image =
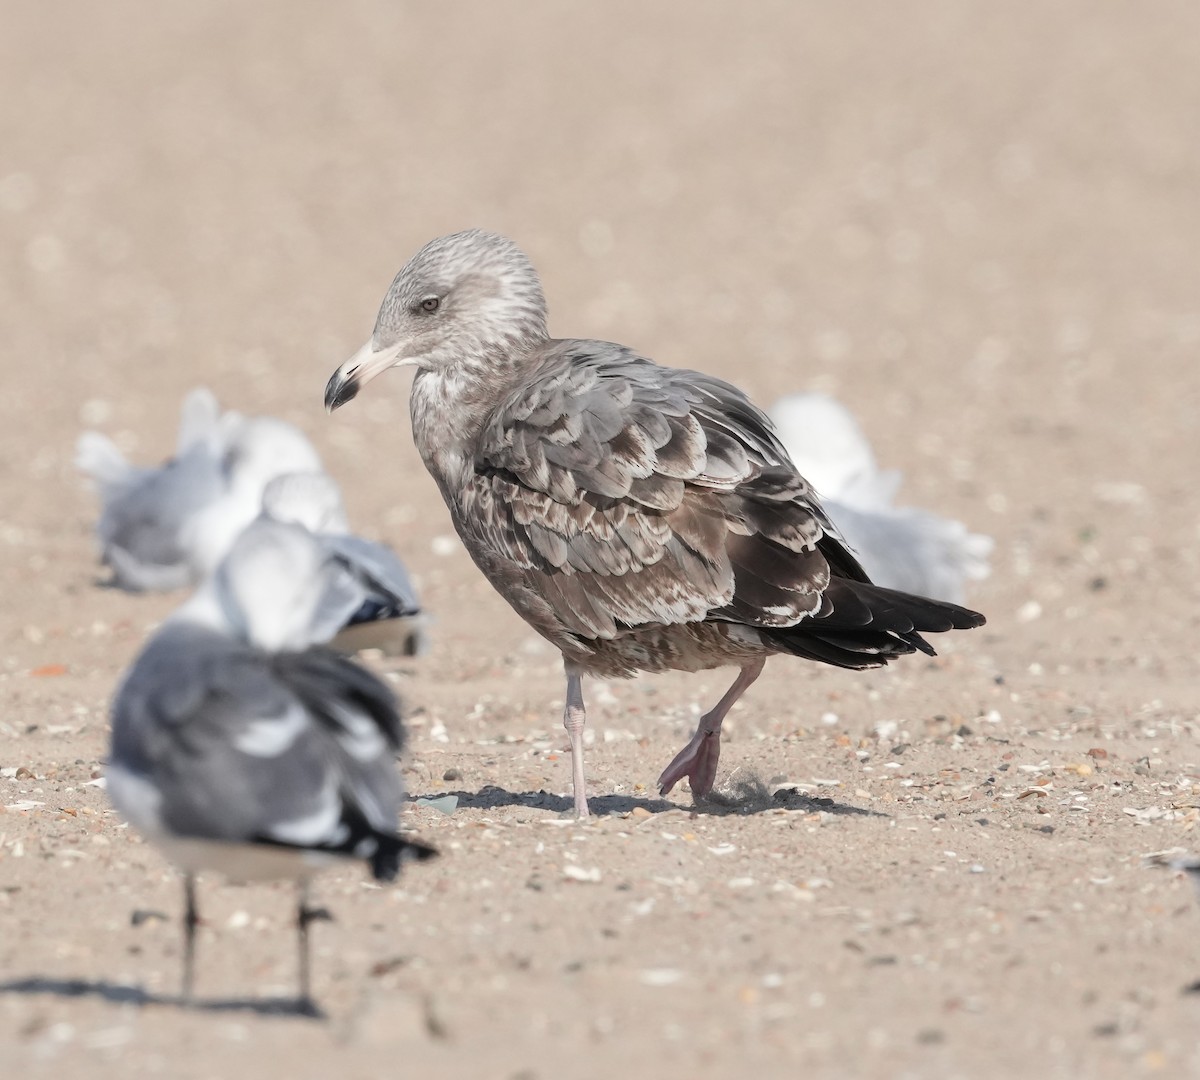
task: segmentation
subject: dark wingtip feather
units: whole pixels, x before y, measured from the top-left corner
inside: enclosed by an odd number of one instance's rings
[[[937,654],[921,634],[979,627],[986,622],[983,615],[957,605],[884,588],[868,582],[834,578],[824,596],[826,603],[819,614],[784,628],[760,628],[760,633],[792,654],[848,668],[860,668],[880,666],[899,656],[918,651],[930,656]]]
[[[966,608],[958,608],[957,613],[962,621],[955,623],[955,629],[966,629],[977,628],[985,625],[987,620],[983,614]]]
[[[390,882],[396,878],[404,861],[424,861],[438,855],[438,850],[419,841],[411,840],[398,836],[380,834],[377,838],[377,847],[370,859],[372,874],[379,881]]]
[[[928,656],[936,656],[936,650],[919,634],[914,632],[903,636],[904,640],[915,647],[915,649]]]

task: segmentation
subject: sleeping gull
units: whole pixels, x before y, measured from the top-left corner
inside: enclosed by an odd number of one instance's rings
[[[709,793],[716,774],[723,717],[761,672],[767,656],[783,653],[854,669],[879,666],[911,651],[934,652],[919,633],[982,625],[983,616],[959,607],[871,585],[784,450],[769,419],[734,386],[703,373],[662,367],[618,344],[548,337],[543,289],[531,262],[509,239],[477,229],[436,239],[419,251],[392,281],[368,343],[333,374],[326,388],[325,405],[332,410],[352,399],[366,382],[392,366],[415,367],[410,406],[415,444],[448,505],[454,526],[474,561],[514,609],[563,653],[567,682],[564,722],[570,740],[576,813],[588,814],[583,756],[583,674],[607,677],[733,665],[741,669],[729,690],[700,721],[695,735],[658,778],[663,795],[686,776],[696,797]]]
[[[240,531],[259,514],[264,487],[274,477],[286,472],[321,469],[319,457],[306,437],[293,425],[271,417],[246,417],[232,411],[222,413],[212,393],[199,387],[185,398],[175,454],[157,469],[132,466],[109,438],[95,431],[84,432],[77,442],[76,466],[93,480],[102,499],[102,510],[97,529],[102,561],[112,569],[114,585],[130,591],[172,590],[197,582],[214,568]]]
[[[329,557],[341,564],[364,591],[362,601],[330,644],[345,653],[376,647],[388,655],[418,656],[427,649],[426,626],[415,589],[403,563],[390,548],[351,534],[339,490],[330,475],[319,472],[296,472],[277,477],[267,485],[262,498],[262,514],[270,519],[301,525],[319,541]]]
[[[429,856],[431,850],[396,834],[403,789],[394,758],[402,743],[401,717],[394,696],[378,678],[322,646],[361,600],[361,593],[314,539],[298,526],[259,520],[243,532],[217,570],[149,641],[122,682],[112,709],[112,743],[106,786],[117,810],[185,872],[183,997],[191,999],[196,924],[195,874],[212,869],[238,881],[284,878],[297,881],[301,1005],[311,1008],[307,926],[318,913],[308,905],[308,879],[325,866],[347,857],[366,860],[377,880],[392,881],[405,858]]]
[[[797,393],[781,399],[769,410],[783,444],[797,469],[817,491],[828,514],[872,580],[885,587],[957,603],[964,601],[964,581],[985,579],[989,573],[988,557],[994,544],[989,536],[969,532],[963,523],[913,508],[892,505],[901,477],[896,470],[879,471],[869,443],[851,413],[833,398],[821,393]]]
[[[198,511],[219,497],[223,486],[219,466],[222,417],[216,400],[210,392],[200,387],[185,397],[175,454],[159,468],[147,468],[131,465],[110,438],[96,431],[85,431],[77,441],[75,465],[93,480],[103,504],[97,530],[102,560],[112,570],[114,585],[131,591],[168,590],[185,586],[194,579],[182,538],[182,530]]]

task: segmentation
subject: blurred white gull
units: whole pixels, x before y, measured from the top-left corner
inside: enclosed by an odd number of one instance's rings
[[[390,548],[351,534],[339,489],[331,477],[322,472],[298,472],[276,477],[267,484],[262,497],[262,515],[269,519],[301,526],[318,540],[326,554],[344,568],[363,591],[363,600],[331,643],[334,648],[349,652],[375,647],[392,656],[417,656],[427,651],[427,618],[422,614],[417,593],[403,563]]]
[[[270,417],[245,417],[233,410],[223,413],[210,391],[199,387],[185,398],[175,454],[160,467],[147,468],[131,465],[110,438],[92,430],[81,434],[77,444],[75,465],[93,480],[103,503],[97,531],[102,561],[113,570],[113,585],[130,591],[169,590],[193,584],[212,571],[238,535],[260,512],[263,491],[272,478],[287,472],[321,470],[320,459],[308,439],[293,425]]]
[[[985,579],[990,573],[988,558],[994,545],[991,537],[970,532],[963,523],[913,508],[892,505],[902,477],[898,470],[879,470],[868,440],[847,408],[823,393],[799,393],[782,398],[769,410],[780,436],[798,471],[818,490],[826,510],[873,581],[882,586],[955,603],[963,603],[965,582]]]
[[[288,879],[297,881],[301,1008],[314,1012],[310,995],[307,926],[320,912],[308,907],[308,880],[322,868],[345,859],[364,859],[376,880],[394,880],[403,860],[430,856],[432,851],[396,832],[403,791],[395,758],[402,745],[401,712],[385,683],[324,645],[361,602],[361,591],[348,574],[303,527],[258,519],[241,534],[215,572],[149,641],[120,685],[112,710],[112,742],[106,788],[118,811],[185,872],[183,998],[191,999],[196,924],[195,875],[211,869],[237,881]]]

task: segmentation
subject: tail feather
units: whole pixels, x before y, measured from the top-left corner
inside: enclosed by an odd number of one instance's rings
[[[302,851],[330,853],[361,858],[367,862],[376,880],[391,883],[398,875],[403,863],[411,861],[423,861],[438,856],[438,850],[419,841],[408,839],[398,834],[370,828],[360,814],[352,812],[343,817],[342,825],[349,826],[349,835],[341,835],[327,843],[294,843],[263,834],[250,837],[251,842],[271,847]]]
[[[858,669],[883,666],[896,657],[919,651],[931,656],[937,654],[921,634],[977,627],[986,623],[983,615],[957,605],[887,589],[870,583],[835,577],[824,595],[821,612],[790,627],[758,628],[764,639],[772,645],[792,654],[845,668]]]
[[[804,659],[816,661],[846,669],[861,670],[884,666],[892,658],[878,653],[871,654],[862,652],[820,636],[800,632],[798,627],[781,629],[773,628],[759,630],[760,635],[769,646]]]

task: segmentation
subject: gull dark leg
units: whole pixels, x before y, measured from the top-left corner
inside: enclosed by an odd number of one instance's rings
[[[297,921],[299,956],[299,1004],[303,1011],[316,1012],[316,1007],[311,994],[311,973],[309,931],[309,924],[316,921],[331,921],[332,917],[326,908],[312,908],[309,903],[309,886],[307,881],[299,881],[297,885]]]
[[[184,894],[185,906],[183,918],[184,934],[184,948],[181,999],[189,1005],[193,1000],[195,943],[196,929],[200,921],[197,909],[195,876],[189,873],[184,875]]]
[[[580,817],[587,817],[589,813],[586,791],[584,760],[583,733],[586,721],[586,714],[582,692],[581,674],[567,669],[567,681],[566,702],[564,712],[564,725],[570,740],[574,800],[576,814]]]
[[[745,665],[730,688],[713,709],[701,717],[695,735],[664,770],[658,781],[661,795],[666,796],[681,779],[688,778],[695,798],[709,794],[713,786],[720,754],[720,731],[725,716],[745,691],[761,675],[766,658],[760,658]]]

